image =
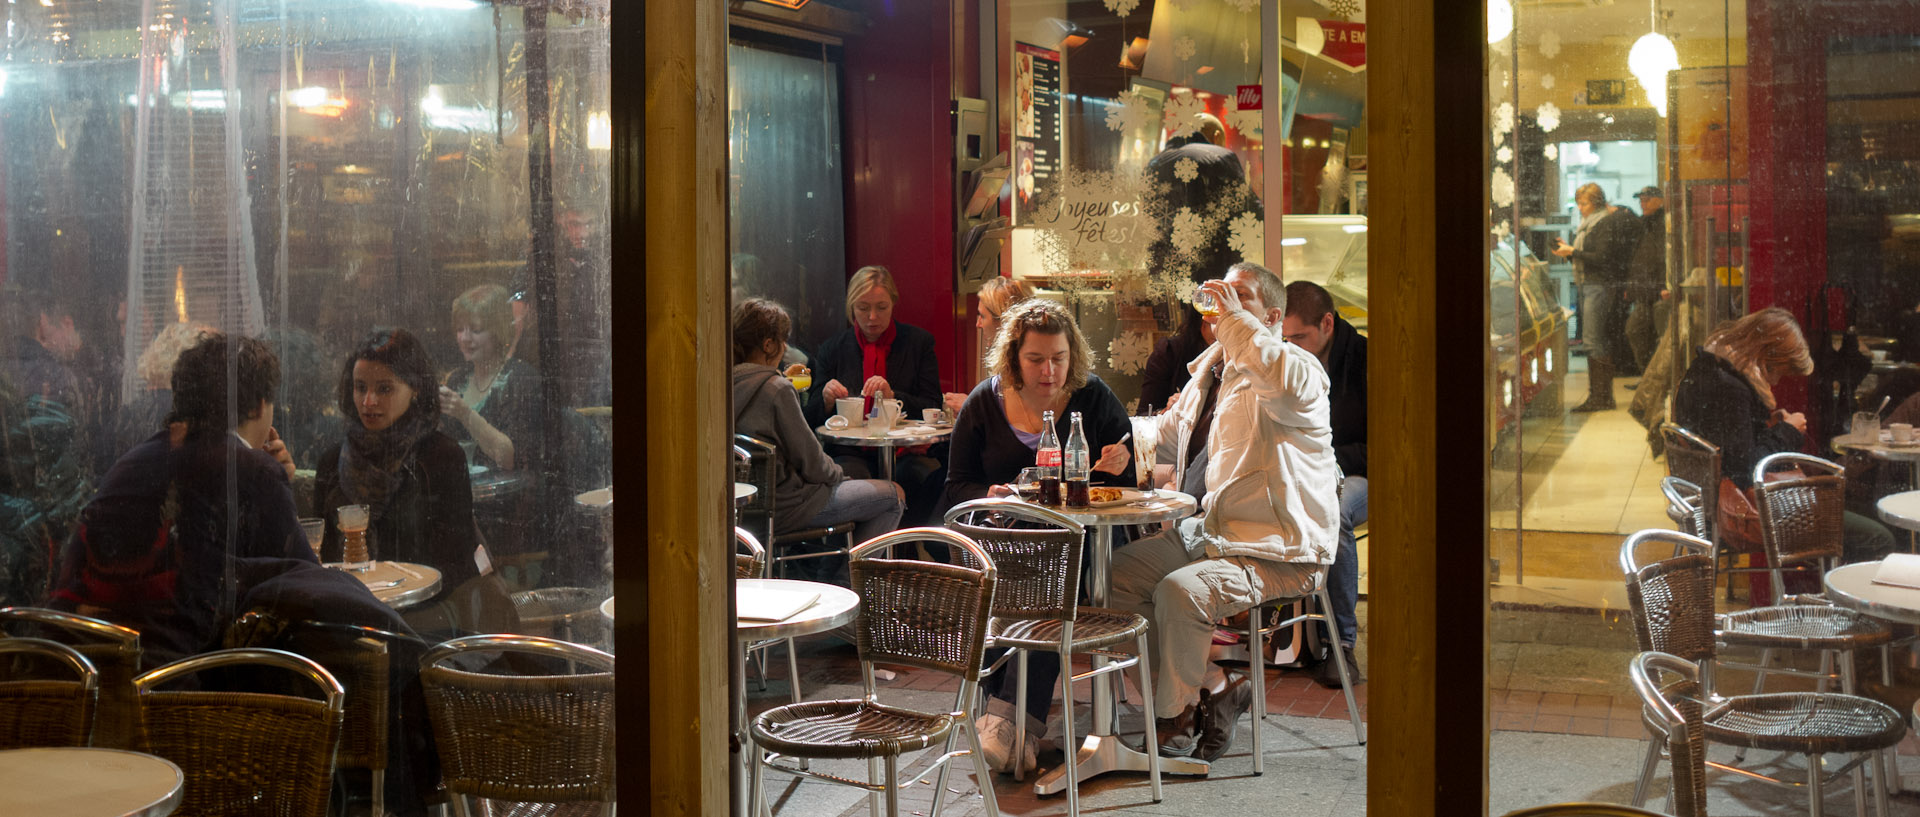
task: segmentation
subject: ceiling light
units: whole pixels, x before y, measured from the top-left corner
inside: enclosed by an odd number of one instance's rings
[[[1497,44],[1511,35],[1514,27],[1514,12],[1511,0],[1489,0],[1487,6],[1487,41],[1489,45]]]

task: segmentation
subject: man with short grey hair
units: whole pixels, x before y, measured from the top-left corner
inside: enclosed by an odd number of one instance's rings
[[[1181,470],[1198,469],[1203,513],[1117,551],[1112,569],[1113,606],[1146,615],[1153,627],[1152,669],[1158,746],[1163,755],[1216,759],[1231,745],[1235,725],[1250,703],[1252,687],[1242,678],[1217,695],[1203,688],[1215,620],[1246,611],[1269,599],[1306,596],[1320,586],[1335,554],[1339,514],[1326,373],[1317,357],[1286,341],[1277,330],[1285,312],[1285,288],[1277,276],[1256,264],[1235,264],[1224,278],[1203,282],[1201,292],[1215,300],[1220,312],[1208,318],[1217,341],[1189,366],[1194,376],[1166,412],[1155,417],[1152,441],[1159,457]]]

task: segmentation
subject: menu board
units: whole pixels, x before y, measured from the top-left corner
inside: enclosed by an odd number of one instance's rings
[[[1061,166],[1061,146],[1063,142],[1061,107],[1061,68],[1059,52],[1024,43],[1016,43],[1014,79],[1015,99],[1014,164],[1017,223],[1031,223],[1030,202],[1037,187],[1055,176]]]

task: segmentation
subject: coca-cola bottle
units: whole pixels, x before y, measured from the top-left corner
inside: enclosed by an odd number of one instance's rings
[[[1055,419],[1052,411],[1045,411],[1043,415],[1043,428],[1035,463],[1040,475],[1040,491],[1039,502],[1044,505],[1059,506],[1062,501],[1062,448],[1055,429]]]
[[[1090,451],[1084,431],[1081,412],[1072,412],[1071,417],[1071,430],[1064,452],[1065,505],[1072,508],[1085,508],[1090,506]]]

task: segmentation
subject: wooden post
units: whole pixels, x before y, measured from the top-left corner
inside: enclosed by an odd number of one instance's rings
[[[664,817],[725,814],[728,810],[728,648],[732,633],[728,357],[726,234],[726,4],[701,0],[652,0],[615,6],[612,15],[611,87],[614,146],[611,222],[614,390],[620,430],[615,436],[614,479],[623,501],[616,514],[615,586],[619,605],[615,639],[621,662],[621,792],[639,812]]]
[[[1483,3],[1448,0],[1376,0],[1369,10],[1370,334],[1370,465],[1373,501],[1370,591],[1371,678],[1368,812],[1406,817],[1487,813],[1488,718],[1485,669],[1488,646],[1487,497],[1489,382],[1485,29]]]

